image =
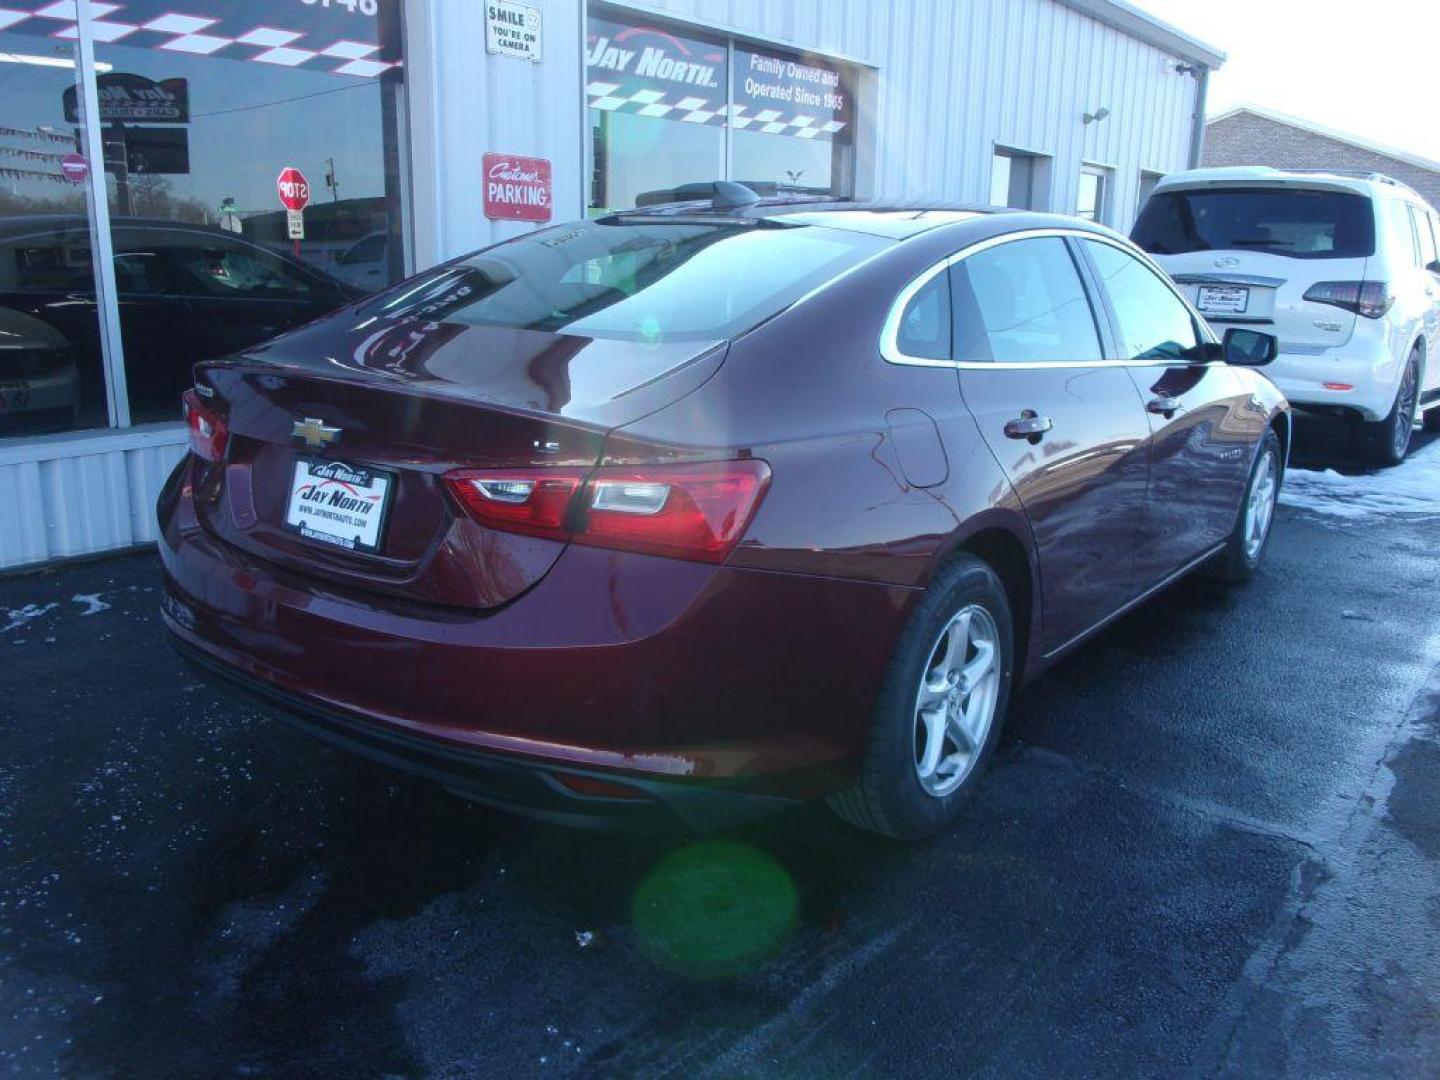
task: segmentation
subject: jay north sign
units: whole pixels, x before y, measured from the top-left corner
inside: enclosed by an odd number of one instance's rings
[[[587,100],[590,108],[682,122],[705,124],[822,141],[848,137],[851,105],[841,68],[810,57],[790,56],[736,45],[732,52],[722,40],[683,35],[651,25],[631,25],[593,17],[587,22]]]

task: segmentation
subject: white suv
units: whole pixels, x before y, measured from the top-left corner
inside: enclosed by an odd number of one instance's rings
[[[1265,372],[1299,409],[1354,417],[1362,453],[1376,464],[1398,464],[1408,449],[1414,423],[1430,408],[1426,428],[1440,429],[1440,270],[1435,213],[1414,190],[1379,174],[1285,171],[1259,167],[1195,170],[1171,175],[1158,184],[1133,229],[1132,239],[1168,271],[1219,333],[1234,325],[1259,329],[1279,337],[1279,356]]]

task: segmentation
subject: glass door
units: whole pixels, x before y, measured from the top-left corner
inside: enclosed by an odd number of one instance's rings
[[[29,6],[42,14],[0,8],[0,223],[0,440],[124,423],[108,391],[106,338],[102,321],[104,282],[97,282],[96,208],[92,196],[92,157],[85,117],[82,65],[74,0]]]

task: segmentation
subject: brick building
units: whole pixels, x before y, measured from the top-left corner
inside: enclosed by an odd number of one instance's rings
[[[1440,163],[1279,113],[1247,106],[1224,113],[1207,121],[1203,165],[1208,166],[1264,165],[1276,168],[1365,170],[1384,173],[1412,187],[1434,206],[1440,207]]]

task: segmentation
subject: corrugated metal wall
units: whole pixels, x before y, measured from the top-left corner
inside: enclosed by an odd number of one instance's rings
[[[1051,0],[647,0],[622,7],[864,62],[876,71],[859,96],[861,194],[879,198],[988,202],[992,152],[996,144],[1052,157],[1049,209],[1074,211],[1082,162],[1113,168],[1109,223],[1124,231],[1134,222],[1141,170],[1164,173],[1186,167],[1197,91],[1195,79],[1175,73],[1175,57]],[[543,9],[545,61],[537,65],[484,53],[484,5],[465,0],[409,0],[427,25],[411,38],[412,78],[418,73],[416,47],[431,49],[433,85],[417,127],[431,128],[442,166],[423,180],[441,226],[430,248],[419,242],[420,262],[453,256],[528,228],[483,220],[478,187],[479,154],[496,151],[548,157],[554,162],[557,219],[583,214],[582,0],[528,0]],[[1109,118],[1086,126],[1083,115],[1103,107]]]
[[[182,428],[167,426],[27,446],[17,443],[0,445],[0,546],[0,569],[119,548],[156,539],[154,508],[161,486],[185,451],[187,436]]]
[[[851,59],[869,67],[859,96],[857,168],[862,196],[988,202],[992,150],[997,144],[1052,157],[1050,208],[1073,210],[1082,162],[1114,168],[1110,222],[1123,231],[1133,221],[1140,170],[1165,173],[1185,166],[1196,90],[1195,80],[1175,74],[1175,58],[1052,0],[658,0],[624,6],[780,44]],[[484,4],[476,0],[405,0],[415,266],[423,267],[531,228],[483,218],[480,178],[481,156],[487,150],[539,156],[552,160],[558,221],[584,212],[583,0],[527,0],[543,9],[543,62],[533,63],[486,54]],[[0,442],[0,569],[154,540],[153,501],[167,473],[183,452],[184,430],[170,427],[25,444],[21,440]],[[1104,107],[1110,118],[1085,126],[1083,114]]]

